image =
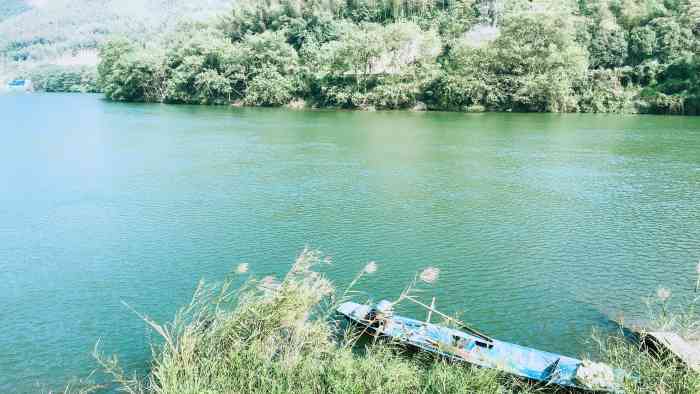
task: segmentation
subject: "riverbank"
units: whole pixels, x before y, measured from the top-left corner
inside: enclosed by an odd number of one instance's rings
[[[350,331],[343,331],[341,324],[332,317],[332,307],[348,297],[348,291],[339,294],[325,277],[317,272],[315,268],[325,260],[319,252],[306,250],[298,257],[288,274],[279,280],[270,276],[259,280],[250,278],[241,289],[233,289],[231,280],[217,286],[199,285],[190,305],[182,309],[171,323],[159,324],[144,316],[144,320],[159,337],[149,373],[145,378],[136,378],[121,369],[116,358],[106,357],[96,348],[96,356],[105,371],[111,375],[116,388],[129,393],[305,393],[364,393],[371,392],[394,393],[418,392],[425,393],[516,393],[555,392],[556,388],[539,386],[490,370],[475,368],[459,364],[451,364],[418,355],[409,357],[391,344],[368,344],[361,353],[357,351],[358,336]],[[612,365],[630,371],[636,378],[625,383],[626,393],[696,393],[700,388],[700,376],[683,368],[670,358],[658,360],[639,350],[620,336],[595,337],[601,358]],[[371,263],[354,279],[356,283],[377,270],[376,264]],[[248,270],[247,264],[237,267],[237,275],[245,275]]]

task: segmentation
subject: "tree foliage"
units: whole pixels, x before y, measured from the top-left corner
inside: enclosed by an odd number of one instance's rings
[[[23,75],[23,78],[31,79],[34,89],[49,92],[93,93],[98,92],[97,75],[94,68],[81,66],[65,66],[48,65],[35,68]]]
[[[280,106],[301,98],[314,106],[352,108],[408,108],[422,102],[432,109],[513,111],[698,113],[697,53],[700,46],[700,3],[696,0],[450,0],[446,1],[420,0],[326,2],[319,0],[248,0],[237,3],[231,12],[208,24],[191,24],[159,41],[142,44],[115,40],[103,45],[99,70],[100,82],[108,97],[113,99],[205,104],[238,102],[248,105]]]
[[[485,48],[474,48],[465,42],[453,49],[447,59],[442,78],[438,86],[438,95],[441,104],[449,108],[458,108],[471,105],[481,105],[485,108],[530,111],[572,111],[576,109],[574,87],[579,80],[585,76],[587,64],[585,51],[575,42],[572,33],[563,20],[543,17],[540,13],[512,17],[504,22],[501,35]]]

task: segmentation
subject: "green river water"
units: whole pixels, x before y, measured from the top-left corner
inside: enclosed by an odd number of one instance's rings
[[[435,295],[439,309],[457,314],[496,338],[576,356],[593,349],[585,340],[593,328],[610,329],[601,311],[617,310],[633,316],[645,312],[641,299],[663,285],[672,291],[674,303],[692,295],[700,252],[700,118],[646,116],[305,111],[111,103],[93,95],[0,95],[2,121],[0,153],[0,392],[30,392],[59,388],[73,376],[84,376],[96,366],[89,353],[100,337],[105,353],[119,352],[126,368],[142,371],[149,355],[149,334],[143,322],[122,303],[163,322],[188,300],[199,278],[217,281],[245,261],[254,277],[283,274],[305,244],[331,254],[334,263],[323,270],[341,287],[372,259],[380,269],[358,286],[375,297],[394,297],[424,266],[440,267],[440,279],[423,293],[426,298]]]

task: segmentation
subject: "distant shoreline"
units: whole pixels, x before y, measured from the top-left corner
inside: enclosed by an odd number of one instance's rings
[[[433,109],[429,108],[422,110],[416,110],[411,108],[381,109],[322,107],[306,106],[300,107],[291,105],[273,106],[241,105],[233,103],[202,104],[194,103],[167,103],[138,101],[112,100],[108,98],[101,92],[85,92],[57,91],[51,92],[43,91],[21,92],[13,92],[5,90],[0,90],[0,94],[56,94],[89,95],[101,96],[100,98],[113,103],[146,104],[151,104],[181,106],[192,106],[228,108],[254,108],[285,109],[295,111],[331,111],[354,112],[399,112],[422,113],[451,113],[474,114],[473,115],[494,113],[501,114],[556,114],[560,115],[573,114],[585,115],[632,116],[665,116],[694,118],[699,115],[677,114],[664,114],[632,112],[620,112],[616,113],[602,112],[551,112],[492,110],[473,111],[441,109],[437,108]]]

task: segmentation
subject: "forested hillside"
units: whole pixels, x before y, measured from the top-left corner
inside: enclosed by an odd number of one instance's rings
[[[102,48],[99,81],[108,98],[115,100],[256,105],[303,105],[346,108],[423,108],[468,111],[624,112],[694,114],[700,112],[699,62],[700,34],[700,0],[240,0],[202,0],[194,3],[183,0],[34,0],[29,3],[12,0],[3,7],[0,22],[0,53],[4,61],[0,73],[34,78],[38,87],[51,91],[97,89],[94,65],[98,62],[97,48]]]
[[[699,63],[700,0],[390,0],[311,1],[297,0],[250,0],[238,3],[230,13],[214,23],[190,25],[158,43],[141,44],[117,39],[103,47],[100,79],[107,97],[116,100],[169,102],[174,103],[238,103],[242,105],[302,105],[347,108],[424,108],[466,111],[626,112],[696,114],[700,111]]]
[[[151,40],[173,30],[182,20],[205,20],[230,8],[231,0],[199,0],[195,1],[179,0],[5,0],[0,3],[0,80],[17,76],[28,76],[41,82],[49,81],[48,90],[69,84],[78,91],[81,87],[70,84],[75,78],[84,79],[86,84],[95,79],[95,67],[98,61],[97,51],[107,38],[114,35],[123,36],[135,42]]]

